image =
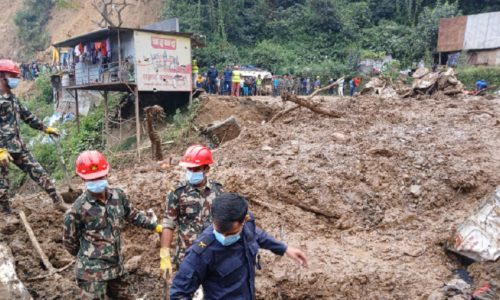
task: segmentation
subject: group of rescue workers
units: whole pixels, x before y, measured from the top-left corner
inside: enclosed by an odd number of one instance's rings
[[[0,206],[4,214],[12,214],[7,191],[9,186],[8,173],[11,161],[25,172],[50,195],[56,208],[65,211],[62,244],[71,255],[76,256],[75,273],[81,299],[136,299],[128,273],[124,266],[124,258],[122,248],[122,233],[125,220],[138,226],[161,234],[160,267],[164,281],[172,271],[172,261],[178,270],[171,286],[170,299],[192,299],[194,293],[202,288],[205,299],[255,299],[255,268],[260,269],[258,248],[268,249],[277,255],[287,255],[304,267],[308,262],[304,252],[279,242],[261,230],[256,228],[254,216],[249,212],[246,198],[234,193],[226,193],[219,181],[207,178],[213,161],[211,150],[201,145],[190,146],[186,151],[179,165],[185,169],[187,179],[173,186],[166,196],[166,207],[162,224],[158,224],[136,208],[121,189],[107,186],[110,167],[104,156],[96,150],[83,151],[76,159],[76,172],[85,184],[85,192],[69,207],[60,200],[48,175],[33,156],[21,136],[19,122],[23,121],[33,128],[55,136],[60,135],[58,130],[44,125],[40,120],[25,108],[12,92],[18,85],[20,70],[12,61],[0,59]],[[170,250],[176,227],[178,231],[176,247],[172,260]]]

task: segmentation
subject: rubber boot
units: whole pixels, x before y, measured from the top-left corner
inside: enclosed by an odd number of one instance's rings
[[[62,212],[66,212],[70,207],[70,206],[62,201],[57,194],[51,198],[53,198],[53,201],[54,209],[56,209]]]
[[[12,214],[12,209],[11,211],[10,205],[8,201],[0,203],[1,209],[2,207],[2,212],[6,214]]]

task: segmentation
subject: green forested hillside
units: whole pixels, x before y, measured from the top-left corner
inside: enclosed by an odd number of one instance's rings
[[[271,69],[279,74],[319,73],[343,73],[351,71],[360,57],[375,57],[385,53],[390,53],[401,62],[401,67],[406,67],[413,58],[429,60],[436,47],[439,24],[439,19],[464,14],[470,14],[500,10],[500,0],[461,0],[454,2],[447,2],[432,0],[374,0],[360,1],[336,0],[164,0],[163,18],[179,17],[181,31],[193,31],[203,36],[209,46],[197,51],[202,70],[206,69],[211,60],[221,67],[226,63],[250,64]]]

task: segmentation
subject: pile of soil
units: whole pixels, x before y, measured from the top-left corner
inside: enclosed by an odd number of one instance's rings
[[[361,96],[356,98],[325,97],[316,102],[318,107],[345,112],[346,117],[334,118],[322,116],[305,109],[294,111],[271,124],[266,123],[284,106],[279,98],[259,97],[248,99],[225,97],[211,97],[201,103],[202,107],[194,122],[197,126],[223,120],[233,114],[243,129],[239,137],[223,144],[213,152],[215,163],[208,176],[221,180],[227,191],[240,193],[250,201],[250,209],[256,217],[258,227],[287,244],[302,249],[309,257],[309,266],[303,269],[286,257],[278,257],[265,250],[261,250],[262,271],[257,271],[256,286],[256,299],[425,299],[452,276],[452,270],[465,266],[457,256],[445,252],[444,243],[480,201],[498,185],[500,161],[499,98],[489,101],[482,98],[465,96],[461,101],[449,97],[422,100]],[[19,276],[36,299],[71,299],[77,297],[73,269],[65,271],[62,279],[31,282],[25,280],[45,272],[22,224],[2,219],[0,223],[0,240],[9,243],[15,258]],[[154,166],[142,163],[127,171],[114,171],[109,184],[124,189],[134,205],[144,211],[152,207],[160,219],[166,195],[172,184],[184,179],[184,173],[178,166],[159,173]],[[128,224],[124,231],[124,251],[138,296],[148,299],[160,299],[162,291],[162,283],[159,276],[159,239],[157,235]],[[27,210],[29,222],[52,263],[60,269],[73,259],[61,246],[62,214],[53,211],[45,193],[14,201],[13,208]],[[471,274],[481,279],[474,282],[476,288],[496,274],[490,263],[468,265]],[[169,152],[174,167],[180,159],[184,150],[180,146]],[[253,200],[258,200],[278,208],[262,206]],[[307,208],[314,208],[321,213],[310,212]],[[286,103],[284,109],[296,104]],[[492,272],[482,272],[486,268]]]

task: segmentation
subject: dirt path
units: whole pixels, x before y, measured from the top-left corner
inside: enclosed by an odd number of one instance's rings
[[[469,213],[499,182],[500,157],[499,101],[476,98],[432,100],[389,99],[382,101],[374,97],[362,97],[355,99],[326,97],[316,102],[322,107],[346,112],[348,116],[340,119],[323,117],[303,109],[277,120],[274,125],[265,123],[283,106],[279,99],[261,97],[253,100],[224,98],[211,98],[205,101],[194,123],[207,124],[235,115],[243,129],[239,137],[224,144],[214,151],[215,165],[210,176],[221,180],[228,191],[242,193],[249,201],[259,227],[285,243],[304,249],[310,260],[309,268],[301,269],[292,261],[261,251],[262,270],[257,272],[256,289],[258,299],[424,299],[452,275],[451,270],[462,266],[456,256],[445,253],[443,245],[457,226]],[[21,224],[0,220],[0,240],[10,243],[20,276],[36,299],[75,298],[76,288],[72,270],[65,271],[61,281],[25,282],[28,278],[44,272]],[[159,216],[167,192],[171,185],[184,177],[183,171],[176,167],[166,173],[153,172],[150,167],[137,165],[135,169],[113,172],[110,184],[124,189],[135,205],[144,210],[152,207]],[[139,265],[131,273],[138,295],[147,299],[159,299],[162,285],[159,279],[158,237],[127,224],[124,232],[126,260],[140,254]],[[22,202],[28,206],[28,219],[55,268],[64,266],[72,258],[61,247],[62,214],[49,210],[49,200],[43,193],[16,202],[12,206],[20,210]],[[334,217],[325,217],[291,205],[290,200],[330,213]],[[279,211],[257,205],[252,198],[280,207]],[[170,153],[176,165],[182,152]],[[469,269],[479,270],[474,263]]]

